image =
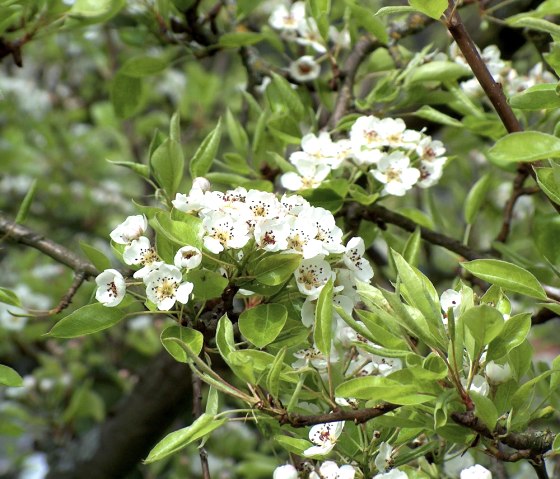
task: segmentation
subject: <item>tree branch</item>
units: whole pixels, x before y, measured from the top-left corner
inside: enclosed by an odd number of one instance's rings
[[[413,232],[418,228],[420,228],[421,237],[425,240],[433,244],[441,246],[469,260],[485,258],[491,258],[491,255],[477,251],[466,246],[460,241],[434,231],[428,228],[419,225],[415,222],[406,217],[377,204],[375,204],[361,210],[359,214],[363,218],[378,224],[383,229],[385,223],[393,224],[406,231]]]
[[[191,372],[192,382],[193,408],[193,421],[202,415],[202,379],[193,372]],[[203,446],[199,448],[199,453],[201,464],[203,479],[211,479],[208,460],[208,455],[206,450]]]
[[[279,419],[280,424],[284,425],[288,424],[295,428],[299,428],[332,422],[347,421],[352,421],[358,424],[364,423],[372,419],[383,415],[400,407],[399,405],[384,403],[372,408],[356,410],[343,410],[335,411],[330,413],[314,415],[284,414]]]

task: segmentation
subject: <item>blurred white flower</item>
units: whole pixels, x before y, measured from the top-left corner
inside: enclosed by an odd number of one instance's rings
[[[497,385],[506,382],[512,378],[512,371],[508,362],[503,365],[498,364],[491,360],[486,366],[485,371],[488,382],[493,385]]]
[[[163,264],[155,269],[143,279],[146,285],[146,293],[149,300],[156,304],[157,309],[167,311],[172,308],[176,301],[186,304],[193,289],[193,283],[185,282],[181,283],[182,277],[179,269],[174,266]]]
[[[137,240],[143,235],[147,228],[147,218],[143,215],[128,216],[125,221],[116,227],[110,234],[111,239],[118,244],[130,244],[133,240]]]
[[[374,476],[373,479],[408,479],[408,475],[403,471],[400,471],[397,467],[396,469],[392,469],[391,471],[385,473],[381,473]]]
[[[410,167],[410,159],[400,151],[396,151],[381,158],[377,166],[377,170],[371,172],[374,178],[385,184],[382,193],[398,196],[404,196],[407,191],[420,179],[420,172],[417,168]]]
[[[460,479],[492,479],[492,475],[490,471],[484,467],[477,464],[473,466],[463,470],[460,475]]]
[[[314,80],[319,77],[320,71],[320,66],[311,55],[305,55],[292,62],[289,67],[289,73],[293,79],[299,82],[305,82]]]
[[[299,25],[305,18],[305,6],[304,2],[299,1],[292,4],[289,9],[284,5],[278,5],[274,10],[269,18],[269,23],[274,29],[285,31],[296,31]]]
[[[193,246],[188,245],[179,249],[176,254],[174,258],[174,263],[177,268],[193,269],[197,267],[201,264],[202,260],[202,255],[201,251],[197,248]]]
[[[274,470],[273,475],[273,479],[298,479],[298,474],[297,469],[293,465],[287,464],[285,465],[279,466]]]

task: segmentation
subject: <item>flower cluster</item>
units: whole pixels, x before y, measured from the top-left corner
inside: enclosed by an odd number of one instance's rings
[[[350,303],[350,308],[358,301],[355,292],[356,280],[369,281],[373,275],[371,265],[363,256],[365,248],[362,238],[351,238],[345,246],[342,241],[343,232],[336,224],[333,215],[326,209],[312,206],[301,196],[295,195],[278,198],[275,194],[241,187],[223,192],[210,190],[210,186],[205,179],[196,179],[188,195],[178,193],[172,203],[177,210],[196,216],[201,220],[203,249],[216,255],[236,249],[248,261],[249,256],[267,253],[293,253],[302,255],[302,260],[294,275],[296,286],[312,309],[324,285],[332,278],[339,303]],[[130,216],[110,233],[113,242],[124,246],[122,257],[126,264],[139,268],[133,278],[142,279],[146,287],[146,296],[161,310],[170,310],[176,301],[186,304],[193,289],[192,283],[182,281],[183,272],[199,267],[204,253],[195,246],[186,244],[175,253],[173,265],[165,264],[145,233],[148,225],[145,215]],[[97,277],[97,300],[109,307],[118,306],[126,292],[125,278],[117,270],[107,269]]]
[[[306,15],[305,2],[297,1],[288,7],[281,4],[274,9],[269,18],[269,24],[281,33],[282,38],[310,48],[316,53],[322,55],[327,52],[326,41],[321,35],[314,19]],[[320,75],[320,65],[312,55],[305,55],[290,64],[289,73],[294,80],[301,82],[313,81]],[[329,39],[340,48],[348,47],[351,39],[347,30],[339,31],[332,25],[329,30]]]
[[[329,175],[332,171],[346,167],[368,172],[371,179],[383,185],[381,194],[388,195],[402,196],[415,185],[424,189],[433,185],[440,179],[447,159],[444,155],[446,151],[441,141],[435,140],[419,131],[408,129],[402,119],[387,118],[381,119],[374,116],[362,116],[357,119],[350,129],[349,137],[333,141],[328,132],[321,132],[318,136],[311,133],[304,136],[301,142],[301,150],[291,154],[289,159],[297,171],[282,174],[281,182],[284,188],[293,191],[318,187]]]
[[[539,84],[556,82],[554,75],[546,70],[542,62],[538,63],[529,71],[527,75],[522,75],[508,62],[502,59],[499,48],[495,45],[489,45],[482,50],[480,54],[488,69],[495,81],[501,84],[508,96],[523,91],[532,86]],[[461,82],[460,86],[466,94],[472,97],[485,97],[480,83],[474,78],[468,80]],[[454,43],[450,46],[449,55],[456,63],[466,66],[468,65],[464,57],[459,50],[457,45]]]

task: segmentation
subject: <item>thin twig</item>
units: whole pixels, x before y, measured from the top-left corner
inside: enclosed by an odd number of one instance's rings
[[[533,194],[540,192],[539,187],[528,188],[524,188],[523,185],[526,179],[530,174],[526,171],[519,171],[513,182],[513,187],[511,195],[504,208],[504,217],[501,230],[496,238],[496,241],[504,243],[507,239],[510,233],[513,216],[514,208],[518,200],[521,196]]]
[[[202,382],[199,376],[193,373],[192,374],[193,403],[193,407],[192,411],[193,417],[193,422],[202,415]],[[203,446],[199,448],[199,453],[201,464],[203,479],[211,479],[208,461],[208,455],[206,450]]]
[[[79,271],[75,273],[74,279],[70,287],[65,295],[61,299],[59,303],[55,308],[51,309],[48,313],[50,315],[54,315],[59,313],[68,307],[72,301],[73,298],[76,293],[85,280],[86,278],[86,273],[83,271]]]

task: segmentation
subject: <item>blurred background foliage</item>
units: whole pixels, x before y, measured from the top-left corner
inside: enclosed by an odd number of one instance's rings
[[[25,224],[78,253],[81,241],[109,253],[108,232],[135,210],[132,199],[141,204],[157,203],[152,186],[113,161],[146,166],[155,131],[166,132],[172,113],[180,112],[184,154],[188,160],[221,116],[226,126],[212,182],[225,186],[256,185],[272,190],[282,160],[304,134],[323,125],[322,115],[333,105],[335,94],[329,88],[330,73],[299,91],[309,113],[298,119],[272,112],[259,86],[273,71],[285,77],[289,62],[301,53],[301,48],[283,43],[267,23],[274,1],[198,2],[192,0],[72,1],[52,0],[22,1],[0,0],[0,211],[14,218],[25,196],[36,181],[36,191]],[[40,313],[55,307],[72,282],[72,272],[31,248],[0,246],[0,287],[14,288],[33,315],[27,318],[10,317],[8,306],[0,305],[0,363],[11,365],[25,376],[25,387],[0,391],[0,477],[39,478],[47,455],[72,451],[71,444],[93,432],[120,399],[132,389],[143,366],[160,350],[159,333],[167,322],[139,315],[104,333],[66,342],[42,337],[59,317]],[[410,128],[423,128],[445,142],[451,160],[438,187],[385,202],[407,216],[458,239],[465,233],[462,206],[470,186],[487,171],[492,171],[488,200],[470,237],[470,244],[482,250],[491,248],[500,226],[503,205],[508,197],[512,175],[492,169],[485,158],[489,129],[498,127],[495,118],[484,127],[487,132],[445,127],[410,114],[425,104],[437,104],[438,91],[407,88],[400,84],[389,102],[378,96],[369,101],[367,96],[399,66],[384,47],[371,55],[359,72],[357,93],[364,109],[379,115],[401,116]],[[258,440],[258,428],[229,424],[208,442],[211,470],[224,471],[215,477],[268,478],[278,462],[268,444]],[[506,59],[512,59],[519,70],[525,72],[538,61],[539,51],[518,31],[482,22],[474,4],[463,13],[480,46],[497,42]],[[504,257],[526,258],[524,264],[545,283],[553,277],[536,253],[530,224],[522,220],[535,209],[547,215],[551,208],[529,197],[517,210],[514,239],[502,248]],[[370,245],[378,283],[385,281],[387,244],[400,251],[409,236],[393,228],[383,230],[371,223],[362,223],[360,231]],[[196,477],[201,472],[195,447],[169,461],[148,466],[139,465],[127,478],[160,478]],[[423,270],[443,291],[457,276],[455,260],[443,250],[426,246],[422,253]],[[425,45],[446,51],[450,42],[443,27],[435,24],[399,44],[403,65]],[[347,23],[354,42],[367,28],[347,7],[354,2],[334,2],[330,22],[340,28]],[[557,338],[551,323],[541,327],[536,340],[544,360]],[[545,118],[527,115],[526,122],[550,132],[558,118],[553,114]],[[89,302],[94,288],[86,283],[74,298],[71,309]],[[371,10],[406,2],[359,1],[360,8]],[[174,427],[191,422],[188,403]],[[528,0],[508,7],[514,12],[530,8]],[[185,178],[179,191],[188,191],[190,181]],[[187,15],[196,2],[196,18]],[[258,40],[258,50],[248,43]],[[348,54],[340,50],[339,61]]]

